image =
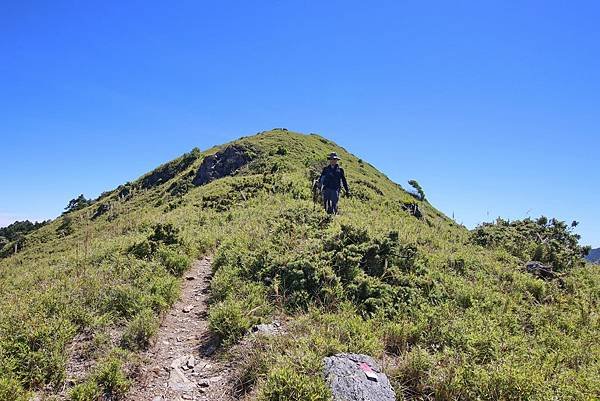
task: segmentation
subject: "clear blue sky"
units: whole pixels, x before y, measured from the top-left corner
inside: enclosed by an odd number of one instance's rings
[[[0,141],[1,147],[0,226],[16,219],[43,219],[57,216],[70,199],[82,192],[90,198],[136,177],[196,146],[203,148],[274,127],[324,134],[376,166],[397,182],[419,179],[434,205],[468,226],[500,216],[513,219],[543,214],[567,220],[579,220],[583,242],[600,247],[600,188],[598,176],[600,140],[600,3],[596,1],[268,1],[84,2],[47,1],[3,2],[0,8]]]

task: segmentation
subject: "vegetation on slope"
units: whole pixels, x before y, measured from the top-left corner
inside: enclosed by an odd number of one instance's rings
[[[5,227],[0,227],[0,257],[5,257],[13,253],[20,248],[24,240],[24,237],[29,233],[43,226],[46,222],[31,222],[28,220],[23,221],[17,221]]]
[[[495,239],[495,226],[471,233],[438,212],[421,195],[414,197],[366,163],[322,137],[275,130],[235,141],[238,147],[253,153],[249,163],[234,174],[196,187],[194,179],[203,160],[223,148],[195,150],[141,178],[102,195],[94,203],[64,215],[26,236],[22,251],[0,262],[0,400],[25,398],[27,391],[46,387],[58,390],[65,379],[66,345],[76,336],[88,338],[88,356],[99,361],[87,380],[72,390],[72,399],[92,400],[104,393],[116,398],[126,390],[126,378],[118,373],[127,353],[146,346],[159,314],[176,300],[179,277],[195,257],[208,252],[214,253],[213,303],[209,315],[212,330],[221,337],[224,348],[236,343],[251,325],[280,316],[287,321],[286,334],[272,338],[257,337],[250,354],[243,357],[238,391],[263,400],[320,400],[330,398],[321,378],[322,357],[341,351],[366,353],[386,359],[387,371],[396,386],[399,399],[474,400],[562,399],[573,400],[596,399],[600,394],[600,348],[597,341],[600,280],[599,267],[568,262],[580,248],[571,242],[573,233],[565,231],[567,247],[545,249],[542,254],[555,259],[563,272],[562,281],[538,279],[522,267],[529,254],[517,255]],[[324,156],[333,150],[339,153],[354,196],[341,200],[341,215],[329,217],[313,201],[310,184],[323,165]],[[526,250],[537,250],[535,237],[528,236]],[[510,241],[514,233],[502,229],[501,237]],[[411,205],[417,205],[422,217],[414,217]],[[517,229],[515,238],[526,234]]]

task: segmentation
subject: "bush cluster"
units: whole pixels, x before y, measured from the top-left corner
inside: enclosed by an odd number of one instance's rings
[[[502,248],[523,262],[535,261],[549,265],[554,271],[564,272],[583,265],[583,259],[590,251],[590,247],[583,247],[579,245],[580,236],[572,232],[578,223],[574,222],[570,225],[556,219],[549,219],[543,216],[537,219],[529,219],[511,221],[500,219],[493,223],[485,223],[477,227],[472,234],[472,241],[479,245],[491,248]]]
[[[109,357],[95,368],[93,373],[84,382],[73,387],[70,392],[70,397],[71,401],[96,401],[100,399],[104,399],[117,401],[123,399],[129,389],[130,383],[123,370],[123,363],[121,357],[113,355]]]

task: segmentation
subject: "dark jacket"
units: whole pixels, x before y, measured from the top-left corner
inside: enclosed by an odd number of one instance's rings
[[[348,185],[345,176],[343,168],[339,167],[338,165],[334,166],[328,165],[323,170],[319,179],[319,181],[324,188],[329,189],[340,190],[343,183],[345,191],[349,192]]]

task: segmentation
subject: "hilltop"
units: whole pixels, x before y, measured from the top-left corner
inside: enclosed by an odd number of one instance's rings
[[[600,349],[597,342],[600,274],[597,266],[583,264],[577,240],[563,223],[545,219],[489,224],[471,232],[443,214],[426,200],[388,179],[373,166],[322,136],[274,129],[205,150],[195,149],[135,180],[104,193],[97,199],[75,198],[61,217],[32,229],[19,238],[5,241],[0,273],[0,400],[25,400],[34,392],[65,394],[75,400],[94,400],[101,394],[118,399],[124,397],[139,366],[137,355],[151,344],[160,319],[177,300],[181,281],[194,260],[213,255],[208,322],[223,358],[237,361],[235,395],[254,400],[326,400],[330,397],[321,376],[322,358],[340,352],[364,353],[383,361],[400,399],[473,400],[561,399],[578,400],[597,398],[600,387]],[[329,152],[339,153],[354,197],[341,199],[339,216],[327,216],[313,198],[311,182],[319,173]],[[251,326],[275,319],[285,323],[285,332],[275,337],[255,337],[241,355],[237,345]],[[523,266],[528,260],[538,260],[555,268],[551,277],[541,277]]]

